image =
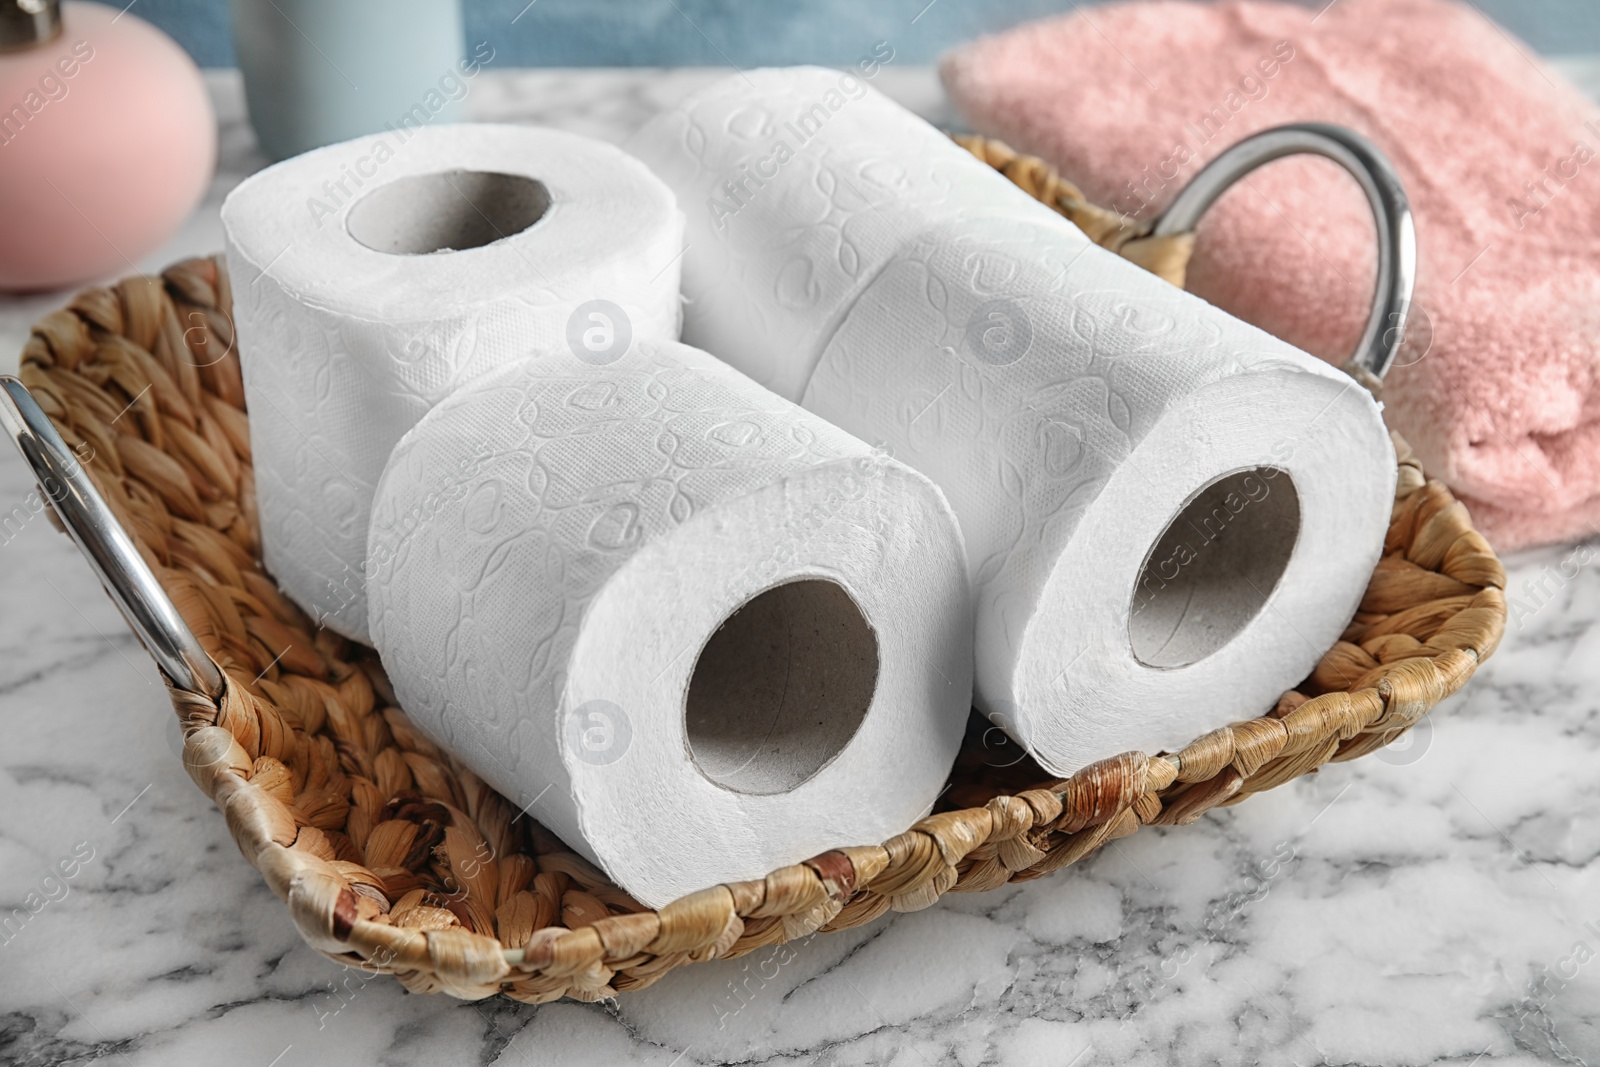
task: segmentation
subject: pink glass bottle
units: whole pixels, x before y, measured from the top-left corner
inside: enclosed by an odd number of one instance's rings
[[[0,290],[46,290],[134,272],[134,262],[169,239],[203,195],[213,169],[216,149],[215,119],[200,71],[176,43],[137,16],[96,3],[50,0],[0,0]]]

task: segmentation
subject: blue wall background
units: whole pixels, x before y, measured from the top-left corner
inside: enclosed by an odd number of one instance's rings
[[[495,66],[712,66],[850,62],[880,39],[894,44],[897,63],[924,63],[963,40],[1032,18],[1073,9],[1074,0],[933,0],[824,0],[537,0],[464,0],[466,41],[488,40],[496,50]],[[1478,8],[1544,53],[1600,52],[1600,4],[1593,0],[1471,0]],[[222,67],[235,65],[227,0],[134,0],[133,12],[158,25],[184,45],[202,66]]]

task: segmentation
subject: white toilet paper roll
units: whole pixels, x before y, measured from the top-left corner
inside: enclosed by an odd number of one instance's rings
[[[729,77],[654,120],[628,144],[672,184],[688,216],[685,337],[866,440],[883,445],[944,488],[963,527],[977,602],[977,703],[1057,774],[1124,750],[1174,748],[1215,727],[1262,711],[1308,671],[1350,618],[1381,550],[1395,478],[1392,450],[1371,397],[1339,373],[1094,246],[1082,233],[919,119],[846,75],[806,68]]]
[[[750,878],[847,842],[876,842],[903,830],[930,807],[948,776],[970,706],[971,607],[960,535],[941,494],[922,476],[758,386],[708,355],[682,345],[642,343],[615,364],[591,367],[560,351],[485,377],[436,406],[396,447],[378,488],[371,531],[370,629],[403,706],[420,727],[650,906],[721,881]]]
[[[656,117],[625,144],[673,187],[686,214],[688,248],[682,273],[686,302],[683,340],[725,358],[770,390],[795,401],[802,395],[818,354],[856,293],[901,245],[933,221],[971,214],[987,218],[1012,213],[1070,226],[927,124],[875,90],[859,74],[812,67],[754,70],[716,83]]]
[[[561,344],[605,358],[637,338],[677,339],[682,218],[669,191],[637,161],[611,146],[558,131],[513,126],[457,125],[393,131],[314,151],[271,167],[240,184],[222,208],[251,431],[265,563],[283,587],[305,610],[346,636],[366,640],[366,538],[372,490],[394,443],[434,404],[465,381],[534,351]]]
[[[1266,711],[1283,691],[1305,676],[1350,620],[1381,552],[1396,480],[1394,456],[1374,400],[1347,376],[1087,242],[1056,229],[998,220],[939,225],[907,245],[863,292],[823,353],[804,398],[804,406],[853,433],[878,441],[943,487],[963,526],[976,593],[978,703],[1056,774],[1119,752],[1172,750],[1219,725]]]

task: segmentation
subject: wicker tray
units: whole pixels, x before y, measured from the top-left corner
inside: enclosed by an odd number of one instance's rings
[[[47,493],[162,667],[184,732],[184,767],[222,812],[240,849],[282,901],[307,942],[340,962],[394,975],[410,990],[479,998],[501,993],[521,1001],[593,1000],[649,985],[680,964],[741,955],[791,938],[866,924],[886,912],[926,908],[946,892],[978,891],[1051,873],[1144,826],[1180,824],[1334,762],[1384,747],[1465,682],[1497,645],[1505,622],[1504,569],[1448,490],[1426,479],[1402,442],[1396,501],[1384,554],[1353,623],[1306,681],[1266,715],[1213,731],[1173,754],[1126,753],[1052,781],[1023,753],[997,751],[998,732],[975,719],[940,810],[884,844],[839,848],[754,881],[708,888],[651,912],[418,733],[397,706],[375,654],[314,626],[279,592],[260,564],[247,417],[231,327],[229,282],[220,260],[200,259],[83,293],[36,325],[22,356],[22,389],[9,379],[0,415],[39,472]],[[1097,210],[1043,164],[976,140],[967,146],[1102,242],[1180,283],[1192,239]],[[98,504],[78,470],[86,471],[115,521],[88,530],[81,507]],[[1383,365],[1355,366],[1370,385]],[[63,466],[63,445],[85,462]]]

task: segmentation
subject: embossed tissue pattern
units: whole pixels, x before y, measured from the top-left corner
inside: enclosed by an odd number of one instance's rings
[[[719,355],[784,397],[798,400],[821,348],[859,288],[930,221],[976,211],[985,217],[1053,218],[1082,241],[1079,232],[918,119],[907,123],[904,110],[874,91],[843,101],[808,138],[795,123],[839,84],[840,73],[812,68],[749,71],[732,84],[715,84],[654,119],[627,144],[676,190],[687,220],[684,340]],[[776,164],[778,144],[788,149],[786,162]]]
[[[580,304],[599,296],[615,302],[630,319],[633,336],[677,339],[680,320],[677,284],[683,225],[666,188],[615,148],[551,131],[502,131],[481,127],[440,128],[412,151],[432,150],[449,161],[478,159],[487,167],[543,168],[556,203],[533,228],[480,249],[416,256],[379,254],[356,245],[339,218],[311,228],[289,206],[274,214],[277,199],[290,202],[353,147],[334,146],[280,165],[248,181],[224,211],[252,435],[265,563],[276,579],[302,607],[344,635],[366,639],[366,541],[371,495],[392,446],[434,404],[482,372],[567,345],[569,317]],[[540,150],[566,154],[562,168],[608,167],[604,185],[549,177],[555,166],[538,158]],[[428,168],[427,158],[392,163],[385,180]],[[633,196],[624,213],[597,202],[600,196]],[[592,229],[575,240],[572,233],[587,217]],[[492,277],[483,276],[488,256],[500,265]],[[336,261],[346,273],[320,266]]]
[[[396,447],[377,491],[372,529],[371,629],[399,697],[414,721],[493,785],[644,898],[664,901],[710,882],[757,875],[845,840],[892,834],[927,808],[948,773],[968,713],[972,627],[961,541],[943,498],[927,480],[703,353],[681,345],[643,343],[616,364],[592,367],[565,356],[495,372],[438,405]],[[715,785],[691,767],[685,747],[684,694],[701,645],[730,614],[775,583],[819,575],[838,581],[877,633],[879,668],[869,711],[855,735],[828,765],[790,792],[752,796]],[[616,767],[589,768],[565,731],[572,715],[601,697],[628,719],[633,743]]]

